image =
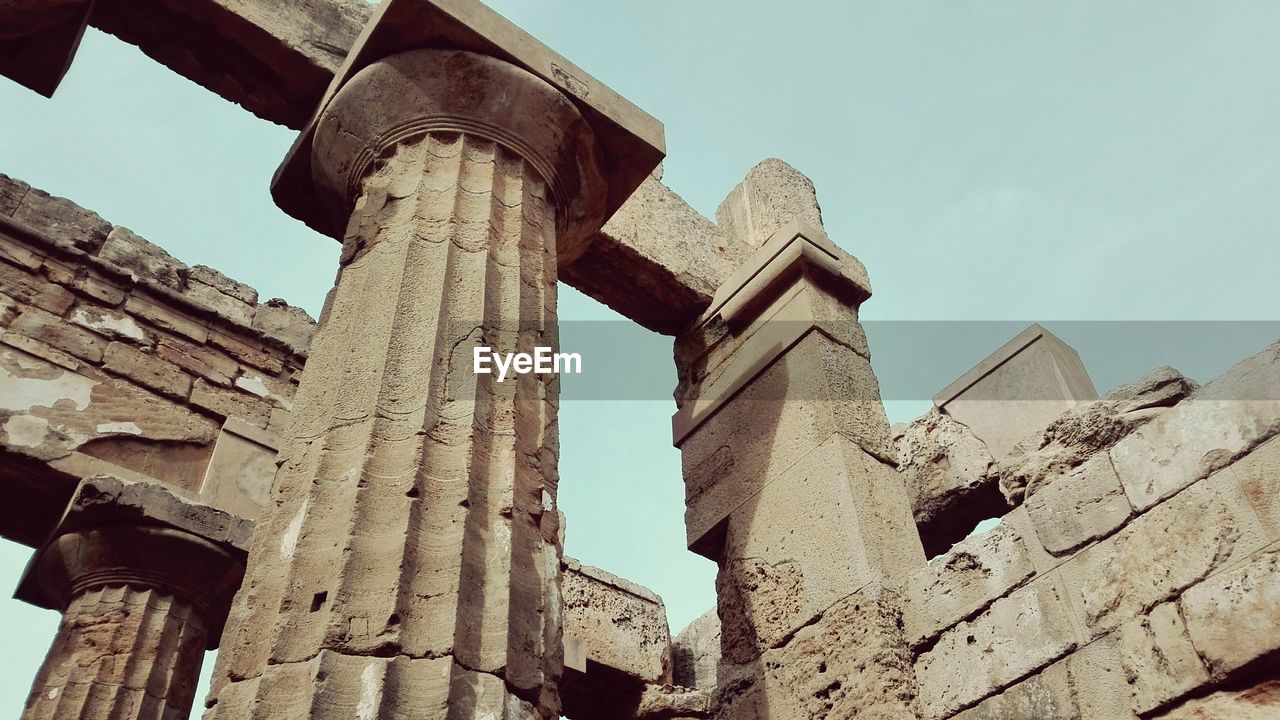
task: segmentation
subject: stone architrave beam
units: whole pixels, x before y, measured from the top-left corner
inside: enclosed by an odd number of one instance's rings
[[[97,0],[89,24],[135,46],[164,66],[262,118],[301,130],[320,103],[374,8],[362,0]],[[786,209],[779,217],[797,217],[819,226],[812,184],[779,161],[765,161],[745,180],[716,215],[723,228],[700,214],[655,177],[649,177],[594,238],[577,261],[562,269],[560,279],[649,329],[673,336],[704,310],[716,288],[778,225],[768,226],[768,210]],[[754,202],[754,211],[746,215],[741,210]]]
[[[88,21],[93,5],[93,0],[0,0],[0,74],[47,97],[51,97],[71,64]]]

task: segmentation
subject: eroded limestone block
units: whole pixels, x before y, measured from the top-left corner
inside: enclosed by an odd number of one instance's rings
[[[919,706],[930,716],[943,717],[993,694],[999,688],[1062,657],[1076,648],[1081,639],[1081,632],[1073,615],[1065,588],[1055,574],[1041,578],[997,601],[984,613],[971,621],[963,622],[944,632],[933,648],[919,656],[914,666],[920,692]]]
[[[745,177],[726,197],[716,210],[716,226],[728,237],[736,239],[743,248],[754,248],[764,244],[774,232],[789,222],[798,220],[820,228],[823,224],[814,186],[811,180],[783,161],[776,158],[769,158],[754,166]]]
[[[912,501],[913,514],[927,555],[936,555],[967,535],[981,520],[1002,515],[1007,508],[998,488],[998,477],[994,471],[994,461],[985,444],[960,422],[935,410],[913,421],[895,438],[900,471]]]
[[[1214,676],[1219,677],[1280,648],[1280,549],[1273,548],[1252,558],[1241,566],[1211,578],[1188,590],[1181,599],[1181,607],[1192,642]]]
[[[1110,450],[1117,472],[1134,507],[1142,511],[1231,462],[1280,431],[1280,342],[1236,365],[1223,375],[1196,391],[1192,395],[1118,443]]]
[[[1033,576],[1035,572],[1022,539],[1015,529],[1006,524],[1001,524],[989,531],[959,543],[945,554],[932,559],[929,564],[912,575],[905,587],[907,606],[904,612],[905,636],[915,646],[927,641],[1001,597]]]
[[[111,225],[95,213],[80,207],[71,201],[51,195],[37,188],[30,188],[12,214],[13,219],[40,230],[51,236],[58,242],[92,253],[102,245],[112,229]]]
[[[721,654],[721,633],[720,622],[716,609],[712,608],[684,628],[672,641],[673,683],[685,687],[712,690],[716,687],[716,672]]]
[[[181,289],[182,283],[181,273],[188,269],[186,265],[174,258],[161,248],[143,239],[124,227],[114,227],[110,232],[98,253],[99,258],[114,264],[125,272],[135,281],[149,281],[177,290]]]
[[[936,407],[968,426],[998,461],[1008,457],[1020,441],[1044,428],[1063,412],[1079,402],[1096,399],[1098,395],[1076,351],[1038,324],[1033,324],[934,396],[933,401]]]
[[[564,633],[581,641],[585,646],[588,659],[647,683],[661,683],[669,679],[670,659],[670,637],[665,608],[660,598],[647,589],[594,567],[586,566],[570,558],[565,558],[561,591],[564,601]]]
[[[1176,603],[1165,603],[1153,608],[1147,616],[1138,617],[1123,626],[1119,632],[1119,648],[1125,676],[1132,689],[1132,707],[1135,712],[1144,714],[1197,688],[1209,680],[1209,674],[1193,646]]]
[[[1234,475],[1251,507],[1257,512],[1272,537],[1280,540],[1280,436],[1266,442],[1235,463],[1225,470]]]
[[[281,342],[294,353],[305,356],[316,331],[316,322],[303,310],[289,305],[282,300],[274,298],[258,306],[253,319],[253,327],[270,337]]]
[[[1108,454],[1100,453],[1080,466],[1052,480],[1026,499],[1025,505],[1041,544],[1054,555],[1063,555],[1120,527],[1133,513]]]
[[[870,583],[899,584],[915,569],[923,566],[923,557],[895,470],[838,433],[807,455],[735,510],[727,522],[724,554],[717,583],[724,655],[730,662],[743,663],[779,643],[853,591]]]
[[[1154,720],[1272,720],[1280,715],[1280,679],[1267,679],[1240,689],[1232,688],[1217,691],[1201,698],[1192,699],[1165,713],[1153,716]]]
[[[0,438],[9,450],[45,460],[63,456],[92,442],[115,438],[206,446],[216,437],[216,426],[209,420],[123,381],[110,379],[98,373],[72,371],[7,344],[0,344]],[[103,443],[94,444],[93,454],[103,454]],[[125,458],[112,456],[118,462]]]
[[[1143,613],[1162,600],[1194,584],[1265,545],[1265,535],[1229,475],[1220,473],[1202,482],[1134,520],[1117,533],[1083,551],[1061,566],[1061,571],[1081,603],[1086,621],[1095,635],[1117,627]]]
[[[730,720],[753,718],[875,718],[887,720],[917,720],[911,706],[917,690],[912,675],[911,656],[900,630],[900,596],[873,583],[845,599],[812,624],[800,630],[785,646],[767,651],[758,661],[743,665],[724,665],[715,698],[715,717]]]
[[[1081,716],[1074,694],[1070,675],[1065,661],[1057,663],[967,710],[954,716],[954,720],[1080,720]]]
[[[1161,366],[1136,381],[1119,386],[1097,400],[1079,403],[1064,412],[1030,442],[1018,446],[1000,464],[998,470],[1002,490],[1010,500],[1016,502],[1036,492],[1054,478],[1083,464],[1097,453],[1107,449],[1189,395],[1198,385],[1171,367]]]

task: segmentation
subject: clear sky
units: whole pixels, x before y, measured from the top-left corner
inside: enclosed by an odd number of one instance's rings
[[[928,388],[896,394],[889,406],[893,420],[906,420],[927,408],[927,397],[1018,331],[1020,321],[1041,320],[1078,347],[1101,391],[1167,361],[1203,382],[1266,343],[1268,329],[1214,342],[1187,342],[1176,325],[1145,345],[1124,344],[1127,331],[1099,332],[1096,325],[1048,321],[1279,319],[1275,273],[1280,264],[1280,4],[1266,0],[1020,2],[672,0],[605,2],[582,0],[493,0],[496,9],[666,123],[669,152],[664,180],[706,215],[761,158],[782,157],[815,180],[829,235],[867,264],[876,290],[862,316],[873,323],[872,348],[880,377],[922,366]],[[294,133],[258,119],[164,69],[115,39],[91,30],[58,96],[50,102],[0,79],[0,171],[75,201],[167,248],[184,262],[206,264],[316,314],[336,269],[337,246],[286,217],[271,204],[267,184]],[[566,402],[562,410],[561,506],[568,516],[567,553],[648,586],[665,597],[673,631],[712,606],[714,567],[684,550],[679,456],[670,446],[671,400]],[[17,711],[56,625],[56,614],[1,600],[0,714]],[[892,321],[1019,321],[961,326],[970,340],[924,348],[892,340]],[[634,354],[674,385],[667,338],[638,332]],[[564,319],[616,320],[611,312],[565,288],[560,309]],[[0,577],[14,585],[30,551],[0,541]]]

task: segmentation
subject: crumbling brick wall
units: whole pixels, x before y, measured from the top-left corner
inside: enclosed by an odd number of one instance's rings
[[[79,479],[101,472],[165,482],[192,493],[211,492],[205,477],[228,418],[239,420],[237,435],[270,447],[283,427],[315,324],[303,311],[276,300],[259,304],[256,291],[205,266],[188,267],[151,243],[70,202],[0,175],[0,457],[0,536],[35,545],[53,525]],[[270,480],[258,491],[265,497]]]

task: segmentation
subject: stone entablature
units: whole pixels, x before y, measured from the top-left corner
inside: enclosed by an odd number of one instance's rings
[[[103,472],[130,478],[160,481],[194,494],[217,489],[205,482],[217,444],[231,444],[222,427],[272,453],[275,436],[282,432],[315,325],[305,313],[278,300],[258,303],[256,291],[209,268],[182,264],[158,247],[72,203],[0,175],[0,450],[6,459],[0,477],[0,534],[30,545],[40,542],[81,478]],[[271,479],[267,475],[259,492],[264,499]]]

